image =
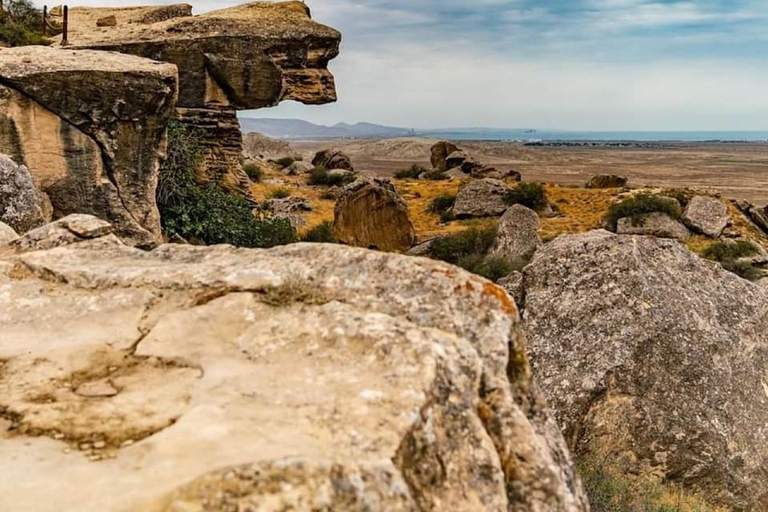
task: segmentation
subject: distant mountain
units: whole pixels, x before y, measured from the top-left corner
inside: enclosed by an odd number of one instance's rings
[[[358,123],[354,124],[340,123],[330,126],[320,125],[297,119],[278,119],[241,117],[240,122],[243,133],[257,132],[273,138],[290,139],[301,139],[326,138],[330,139],[349,138],[387,138],[414,135],[411,129],[383,126],[370,123]]]

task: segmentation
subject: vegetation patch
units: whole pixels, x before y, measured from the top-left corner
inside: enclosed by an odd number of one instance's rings
[[[504,200],[508,205],[512,205],[519,204],[527,207],[535,211],[539,211],[548,205],[548,200],[545,188],[542,184],[533,182],[526,182],[524,183],[519,183],[516,187],[512,189],[505,195]]]
[[[316,167],[310,172],[309,185],[320,186],[342,186],[350,183],[356,180],[355,175],[344,173],[333,173],[322,167]]]
[[[270,191],[269,196],[268,194],[269,199],[284,199],[292,196],[291,190],[285,187],[280,187]]]
[[[292,304],[299,303],[311,305],[320,305],[327,304],[331,300],[317,284],[310,281],[299,276],[289,275],[280,285],[273,287],[267,288],[261,291],[260,300],[266,304],[277,307],[284,307]]]
[[[416,164],[414,164],[408,169],[401,170],[395,173],[395,178],[400,179],[418,179],[421,175],[430,172],[423,167]]]
[[[497,281],[506,276],[516,269],[517,265],[513,262],[503,258],[487,256],[494,243],[498,229],[494,226],[485,228],[471,227],[464,231],[435,240],[429,247],[428,255],[432,258],[459,266],[470,272],[481,276],[493,281]]]
[[[443,193],[433,199],[430,203],[427,212],[439,215],[441,223],[446,223],[455,220],[455,216],[452,210],[455,204],[456,198],[456,194]]]
[[[748,258],[759,254],[759,249],[749,241],[741,240],[733,242],[719,242],[711,244],[702,251],[702,256],[710,260],[720,262],[724,269],[750,281],[756,281],[763,277],[763,273],[748,262],[739,260],[743,258]]]
[[[432,170],[425,173],[425,179],[432,181],[444,181],[449,179],[449,177],[446,173],[435,170]]]
[[[261,182],[264,172],[262,168],[258,165],[252,162],[247,162],[243,167],[244,171],[252,181],[256,183]]]
[[[306,232],[301,238],[302,242],[317,243],[336,243],[336,240],[333,234],[333,221],[326,220]]]
[[[695,196],[700,195],[690,189],[683,188],[681,189],[669,189],[663,190],[661,195],[677,200],[683,208],[686,208],[690,202]]]
[[[618,222],[621,218],[632,218],[640,215],[657,212],[664,213],[677,220],[680,220],[682,216],[682,209],[677,200],[671,198],[658,195],[646,194],[639,194],[614,204],[609,208],[606,217],[606,223],[610,230],[616,231]]]
[[[43,36],[43,21],[42,12],[27,0],[12,0],[4,2],[4,7],[0,12],[0,40],[12,47],[32,45],[50,45],[52,41]],[[48,28],[49,35],[55,35],[61,32],[58,28]]]
[[[273,218],[268,216],[256,217],[251,206],[246,199],[229,193],[214,183],[198,184],[195,178],[196,171],[200,166],[204,155],[198,134],[173,120],[168,127],[168,155],[161,170],[157,191],[157,201],[164,233],[169,237],[177,235],[193,243],[208,244],[230,244],[242,247],[270,247],[296,242],[296,234],[288,219]]]

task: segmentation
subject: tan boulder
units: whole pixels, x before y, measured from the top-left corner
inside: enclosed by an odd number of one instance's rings
[[[591,178],[586,185],[586,188],[591,189],[599,189],[622,188],[626,187],[628,180],[627,178],[623,176],[603,174],[601,175],[596,175]]]
[[[320,151],[313,157],[312,164],[314,166],[331,170],[338,169],[354,172],[354,167],[349,156],[339,150],[330,149]]]
[[[460,150],[459,147],[453,143],[446,141],[440,141],[431,148],[431,162],[433,169],[434,169],[440,172],[445,172],[449,170],[447,162],[448,156]]]
[[[382,179],[367,180],[362,178],[345,187],[335,207],[334,224],[334,236],[341,243],[358,247],[373,248],[389,252],[407,252],[415,243],[415,232],[407,203],[398,195],[394,187],[389,181]]]

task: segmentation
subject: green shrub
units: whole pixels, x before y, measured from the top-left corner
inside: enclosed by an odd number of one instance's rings
[[[530,182],[520,183],[512,189],[505,195],[504,200],[508,205],[520,204],[529,208],[537,211],[547,206],[548,202],[546,192],[542,184]]]
[[[677,200],[683,208],[686,208],[692,199],[698,194],[690,189],[682,188],[684,189],[669,189],[663,190],[661,195]]]
[[[417,179],[424,173],[428,173],[427,169],[424,168],[414,163],[409,169],[401,170],[395,174],[395,178],[400,179]]]
[[[733,260],[728,260],[721,263],[722,267],[726,270],[750,281],[756,281],[764,277],[763,273],[752,265],[746,262],[742,262]]]
[[[497,257],[489,257],[477,254],[466,255],[459,258],[457,265],[462,268],[470,272],[495,282],[510,274],[513,270],[513,266],[511,262],[506,259]]]
[[[324,200],[331,200],[335,201],[337,198],[333,191],[329,190],[326,190],[321,193],[320,198]]]
[[[268,197],[271,199],[282,199],[290,197],[292,195],[292,191],[289,189],[284,187],[280,187],[269,192]]]
[[[13,47],[31,45],[48,45],[52,42],[43,35],[43,28],[42,11],[34,7],[32,3],[26,0],[11,0],[5,2],[5,9],[0,12],[0,40]],[[50,35],[55,35],[61,31],[57,29],[49,30]]]
[[[260,182],[263,177],[263,171],[261,167],[255,163],[249,162],[244,165],[243,169],[251,180],[254,182]]]
[[[456,200],[456,196],[452,194],[447,193],[443,193],[433,199],[430,203],[428,210],[430,213],[441,214],[451,209],[454,205]]]
[[[176,234],[194,243],[215,244],[225,243],[245,247],[269,247],[296,242],[295,231],[287,219],[257,218],[247,200],[227,192],[214,183],[198,184],[195,179],[195,174],[201,163],[204,154],[197,133],[174,121],[168,127],[168,155],[161,170],[157,191],[157,200],[164,232],[170,237]]]
[[[342,186],[352,182],[356,179],[354,175],[348,174],[331,174],[327,169],[320,167],[316,167],[311,171],[308,183],[311,185],[320,186]]]
[[[759,251],[757,247],[749,241],[741,240],[734,242],[720,242],[714,243],[705,248],[702,254],[705,258],[719,262],[730,261],[757,255]]]
[[[291,166],[296,160],[294,158],[290,157],[284,157],[274,160],[270,160],[270,162],[275,164],[282,168],[286,168]]]
[[[496,227],[481,228],[471,227],[461,232],[435,240],[430,246],[429,253],[432,258],[444,261],[456,265],[462,258],[473,255],[485,256],[490,250],[494,243],[497,231]]]
[[[336,240],[333,234],[333,221],[325,221],[309,230],[301,239],[303,242],[320,243],[336,243]]]
[[[618,220],[625,218],[631,218],[639,215],[656,212],[664,213],[675,219],[679,220],[682,216],[682,210],[679,203],[676,200],[658,195],[643,194],[639,194],[614,204],[609,209],[606,218],[606,222],[610,230],[616,231]]]

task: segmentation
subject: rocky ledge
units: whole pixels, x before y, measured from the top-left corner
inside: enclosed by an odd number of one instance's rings
[[[222,510],[456,511],[586,511],[588,507],[559,430],[532,380],[517,310],[509,296],[490,282],[438,262],[332,245],[296,245],[269,250],[164,245],[148,253],[123,245],[105,229],[80,217],[0,250],[0,459],[11,462],[0,468],[0,510],[46,512]],[[40,251],[48,232],[66,246]]]

